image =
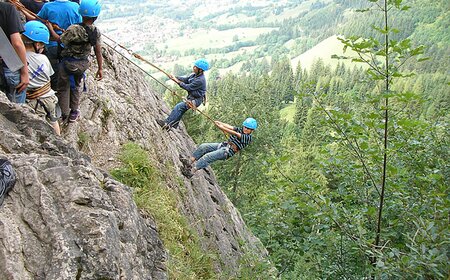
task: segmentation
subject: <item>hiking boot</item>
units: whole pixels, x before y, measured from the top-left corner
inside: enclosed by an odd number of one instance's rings
[[[165,121],[164,121],[160,119],[156,119],[157,124],[162,127],[166,126],[166,125]]]
[[[80,115],[80,110],[71,110],[68,121],[72,123],[72,122],[76,122],[79,119]]]
[[[193,168],[189,168],[183,167],[182,169],[181,167],[181,172],[185,177],[189,179],[192,178],[195,172],[191,169]]]
[[[186,167],[187,167],[191,168],[192,166],[192,161],[188,158],[186,158],[181,155],[179,157],[180,162]]]
[[[156,119],[157,124],[160,126],[161,126],[162,129],[169,130],[170,128],[170,126],[164,121],[160,119]]]

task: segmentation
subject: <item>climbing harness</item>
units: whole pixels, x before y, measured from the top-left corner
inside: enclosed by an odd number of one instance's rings
[[[50,82],[47,82],[46,84],[39,88],[31,90],[32,89],[27,89],[26,93],[27,99],[35,99],[47,93],[51,90]]]

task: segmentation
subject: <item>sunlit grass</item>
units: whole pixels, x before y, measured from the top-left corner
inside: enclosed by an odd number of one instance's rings
[[[171,190],[165,186],[161,176],[158,171],[153,165],[146,151],[142,149],[139,145],[133,143],[129,143],[124,145],[119,158],[122,163],[121,167],[111,171],[113,177],[125,184],[133,188],[133,197],[138,207],[151,215],[154,219],[157,225],[160,236],[169,255],[167,265],[169,273],[169,279],[189,280],[206,279],[215,279],[212,264],[215,256],[202,250],[197,233],[190,227],[186,219],[179,210],[177,206],[177,195]]]
[[[280,118],[289,122],[292,123],[294,122],[295,112],[296,112],[295,103],[290,103],[292,104],[285,105],[287,106],[280,110]]]

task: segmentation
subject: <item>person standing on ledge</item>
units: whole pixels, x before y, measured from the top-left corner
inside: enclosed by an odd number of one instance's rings
[[[0,27],[5,34],[9,42],[2,42],[2,44],[11,44],[17,55],[20,59],[22,61],[23,67],[18,70],[13,71],[7,67],[6,63],[0,58],[0,66],[6,81],[6,88],[5,92],[9,100],[16,103],[25,103],[26,97],[26,89],[29,83],[29,77],[26,56],[26,50],[20,35],[24,32],[24,27],[20,21],[20,17],[14,6],[9,3],[0,2]]]

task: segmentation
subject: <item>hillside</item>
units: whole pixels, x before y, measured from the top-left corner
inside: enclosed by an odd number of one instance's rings
[[[330,66],[333,70],[339,63],[343,63],[347,67],[351,68],[356,65],[350,59],[342,60],[332,58],[333,55],[342,56],[352,57],[356,57],[356,53],[351,50],[347,50],[344,54],[343,48],[344,46],[337,38],[339,37],[337,35],[333,35],[317,44],[317,45],[298,56],[291,59],[291,64],[293,69],[297,69],[297,64],[300,62],[303,69],[310,69],[314,62],[318,59],[322,59],[325,64]]]
[[[103,0],[104,9],[98,21],[104,39],[105,79],[96,83],[88,70],[89,94],[83,95],[82,120],[65,128],[63,138],[53,136],[45,123],[33,117],[29,110],[11,104],[0,98],[0,126],[6,132],[0,140],[0,156],[10,158],[21,176],[18,185],[0,209],[0,249],[0,280],[4,269],[14,279],[140,279],[144,278],[192,280],[209,279],[281,279],[449,279],[450,148],[450,59],[450,2],[421,0],[275,0],[173,1]],[[205,56],[213,66],[207,73],[207,103],[199,108],[208,118],[192,110],[187,112],[179,129],[162,131],[154,120],[166,117],[172,106],[180,100],[114,51],[109,45],[134,61],[115,41],[144,56],[149,61],[176,75],[190,74],[194,59]],[[256,119],[258,126],[252,132],[252,143],[228,160],[215,162],[189,179],[183,176],[180,155],[189,155],[198,143],[215,143],[229,138],[210,120],[217,120],[239,127],[247,116]],[[139,62],[152,76],[184,96],[185,92],[152,66]],[[332,55],[357,57],[351,48],[359,51],[361,60],[335,60]]]
[[[319,17],[328,18],[338,10],[346,9],[342,4],[337,4],[332,1],[272,1],[219,1],[193,1],[191,6],[196,8],[192,11],[181,5],[176,1],[144,3],[136,4],[130,3],[126,7],[115,1],[103,1],[107,15],[100,18],[98,24],[104,33],[166,69],[172,69],[175,63],[184,66],[189,66],[197,56],[204,56],[213,62],[214,67],[222,73],[230,71],[238,73],[244,61],[266,58],[270,59],[273,55],[286,55],[292,57],[296,57],[323,40],[337,32],[328,30],[317,37],[322,27],[316,25],[314,18]],[[314,35],[309,30],[315,29]],[[337,21],[344,21],[344,17]]]
[[[0,102],[0,125],[3,135],[0,140],[0,156],[11,161],[18,175],[17,183],[0,208],[0,272],[0,279],[152,279],[226,279],[241,274],[243,268],[265,262],[267,253],[261,244],[247,228],[240,215],[218,185],[213,170],[209,168],[188,180],[181,174],[179,156],[191,154],[195,146],[182,125],[180,129],[163,133],[154,119],[164,117],[169,111],[160,94],[149,87],[142,72],[106,47],[103,51],[104,61],[104,79],[98,83],[94,81],[92,72],[87,72],[88,93],[81,96],[81,120],[64,128],[62,137],[55,136],[50,126],[33,114],[29,108],[9,103],[1,92]],[[129,187],[118,182],[130,178]]]

